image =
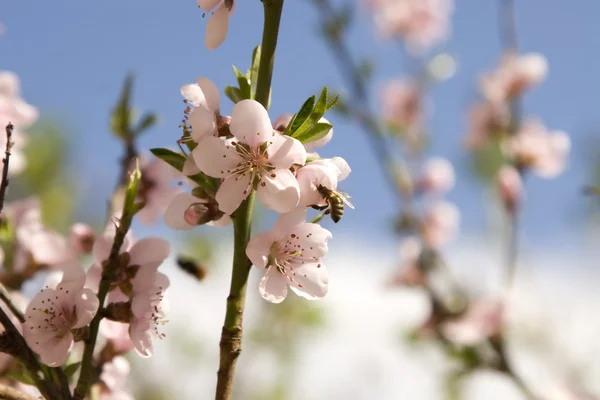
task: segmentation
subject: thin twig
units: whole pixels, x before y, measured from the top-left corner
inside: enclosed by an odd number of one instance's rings
[[[9,166],[9,162],[11,154],[10,152],[13,144],[12,141],[12,135],[14,127],[10,122],[5,126],[6,138],[5,156],[2,161],[3,165],[2,174],[2,181],[0,184],[0,215],[3,209],[6,193],[9,183],[8,174]]]
[[[13,314],[21,323],[25,323],[25,318],[21,310],[17,307],[14,304],[10,298],[9,294],[5,287],[1,284],[0,285],[0,300],[2,300],[10,310]]]

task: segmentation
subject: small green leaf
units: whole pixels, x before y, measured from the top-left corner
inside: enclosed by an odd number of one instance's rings
[[[67,378],[70,378],[76,373],[79,368],[81,364],[81,362],[74,362],[76,363],[72,363],[62,368]]]
[[[139,185],[142,176],[141,171],[139,167],[139,159],[135,158],[136,166],[134,170],[129,175],[129,181],[126,188],[125,194],[125,198],[123,208],[123,215],[129,214],[130,216],[135,215],[135,213],[140,210],[136,207],[135,200],[136,199]]]
[[[168,149],[162,148],[154,148],[150,149],[151,153],[158,158],[164,161],[179,171],[182,171],[186,158],[181,154]]]
[[[250,81],[253,95],[252,98],[254,98],[254,92],[256,87],[258,76],[260,59],[261,55],[261,45],[255,47],[252,57],[252,63],[247,75]]]
[[[140,134],[154,126],[158,121],[158,117],[156,114],[152,113],[146,113],[142,118],[138,124],[138,125],[134,130],[133,135],[136,136]]]
[[[239,89],[244,100],[245,99],[251,99],[252,97],[252,91],[250,82],[248,78],[243,74],[238,69],[235,65],[232,65],[233,69],[238,81]]]
[[[315,102],[315,96],[312,96],[306,100],[302,106],[297,114],[295,114],[292,120],[288,126],[284,134],[287,135],[292,135],[308,118],[312,112]]]
[[[201,172],[197,174],[187,177],[199,185],[204,191],[206,193],[211,196],[215,195],[219,187],[219,180],[211,177]]]
[[[326,110],[329,110],[337,106],[340,98],[340,96],[336,94],[331,100],[328,100],[328,102],[326,106]]]
[[[306,133],[312,130],[312,129],[319,121],[323,116],[326,110],[327,102],[327,96],[328,92],[327,87],[324,87],[313,109],[309,115],[300,126],[293,130],[290,136],[297,138],[300,137],[305,137]]]
[[[313,111],[313,115],[311,115],[311,119],[316,118],[312,116],[314,115],[317,116],[316,121],[321,118],[324,114],[326,110],[327,105],[328,91],[327,87],[324,87],[315,106]]]
[[[325,123],[316,123],[308,130],[298,135],[294,135],[292,136],[304,144],[316,141],[326,136],[333,127],[331,124]]]
[[[118,101],[112,112],[110,120],[113,133],[123,139],[127,139],[131,134],[130,129],[130,125],[133,114],[131,110],[130,102],[134,79],[134,73],[129,73],[126,77],[122,87],[120,96]]]
[[[226,95],[232,102],[237,103],[242,100],[244,99],[242,93],[239,88],[230,86],[226,86],[224,91]]]

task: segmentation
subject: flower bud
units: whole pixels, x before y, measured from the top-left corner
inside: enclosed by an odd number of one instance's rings
[[[184,213],[184,218],[187,223],[194,226],[204,224],[211,221],[212,219],[210,215],[209,208],[207,204],[201,203],[194,203],[188,207]]]
[[[75,223],[71,228],[70,236],[69,238],[71,246],[77,251],[75,252],[89,254],[92,250],[95,239],[95,233],[89,225],[81,223]]]

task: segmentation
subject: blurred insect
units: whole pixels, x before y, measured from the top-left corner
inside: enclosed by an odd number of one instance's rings
[[[332,220],[336,223],[340,221],[344,213],[344,204],[353,209],[354,209],[353,204],[349,201],[350,195],[340,190],[336,190],[330,189],[322,185],[318,185],[317,188],[318,192],[322,195],[327,204],[328,205],[323,206],[312,205],[311,207],[320,211],[325,210],[324,216],[330,214]]]
[[[197,280],[202,281],[206,277],[207,273],[206,267],[192,259],[180,256],[177,260],[177,265],[184,271],[197,279]]]

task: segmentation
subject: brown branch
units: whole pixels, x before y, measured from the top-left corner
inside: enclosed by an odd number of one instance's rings
[[[10,310],[13,314],[21,323],[25,323],[25,318],[21,310],[17,307],[14,304],[10,298],[8,292],[4,286],[0,284],[0,300],[2,300]]]
[[[13,144],[11,140],[14,127],[10,122],[5,126],[6,138],[5,156],[2,161],[3,165],[2,174],[2,181],[0,184],[0,215],[3,209],[7,188],[9,184],[8,175],[10,155],[11,155],[10,151]]]
[[[38,400],[34,397],[30,396],[27,394],[19,391],[13,388],[8,386],[0,385],[0,400]]]

